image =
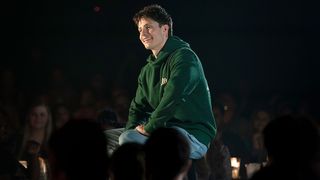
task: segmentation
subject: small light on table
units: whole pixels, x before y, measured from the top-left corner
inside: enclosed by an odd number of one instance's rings
[[[232,179],[239,179],[240,175],[239,177],[240,163],[240,158],[236,157],[231,157],[230,159],[231,163],[232,173]]]

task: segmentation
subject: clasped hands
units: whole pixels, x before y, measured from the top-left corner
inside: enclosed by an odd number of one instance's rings
[[[138,125],[135,129],[140,133],[146,136],[149,136],[149,133],[144,130],[144,125],[140,124],[142,125]]]

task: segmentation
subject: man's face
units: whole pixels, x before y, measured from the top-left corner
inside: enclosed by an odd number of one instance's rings
[[[169,27],[168,25],[163,25],[160,27],[159,23],[149,18],[141,18],[138,24],[138,30],[140,35],[139,37],[146,49],[152,50],[153,54],[157,56],[158,53],[164,45],[168,37],[168,33]]]

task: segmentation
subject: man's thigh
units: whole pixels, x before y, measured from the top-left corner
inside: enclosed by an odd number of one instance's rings
[[[121,145],[125,143],[133,142],[141,144],[144,144],[148,138],[148,137],[140,133],[137,130],[133,129],[129,129],[131,130],[127,130],[122,133],[119,138],[119,144]]]

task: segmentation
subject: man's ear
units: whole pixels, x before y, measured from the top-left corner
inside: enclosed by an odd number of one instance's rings
[[[169,34],[169,25],[165,24],[163,26],[162,24],[163,30],[164,33],[165,31],[168,36]]]

